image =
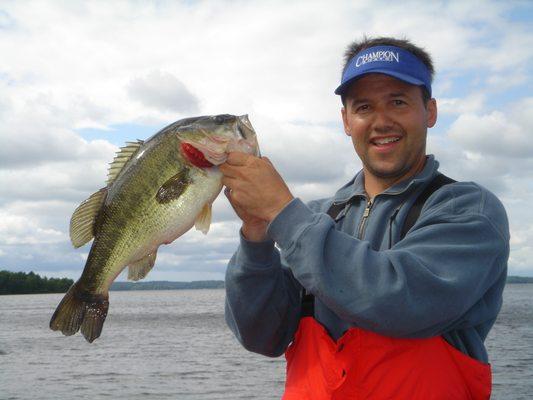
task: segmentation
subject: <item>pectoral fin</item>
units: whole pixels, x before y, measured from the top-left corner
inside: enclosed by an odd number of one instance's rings
[[[94,224],[98,213],[102,206],[107,194],[107,188],[103,188],[91,195],[88,199],[84,201],[77,207],[72,216],[70,222],[70,239],[75,248],[81,247],[94,237]]]
[[[154,252],[135,262],[130,264],[128,270],[128,280],[137,281],[146,277],[146,276],[153,267],[154,266],[157,254],[157,249]]]
[[[204,234],[207,234],[209,230],[211,222],[212,214],[212,204],[205,204],[202,210],[197,217],[195,223],[195,228],[200,231]]]
[[[157,202],[164,204],[177,199],[184,193],[188,186],[190,182],[188,175],[188,169],[185,168],[177,174],[172,177],[163,184],[158,191],[156,195]]]

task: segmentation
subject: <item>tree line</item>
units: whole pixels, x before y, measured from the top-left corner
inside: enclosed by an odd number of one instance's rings
[[[2,270],[0,273],[0,295],[13,294],[53,293],[63,293],[67,291],[70,286],[74,283],[73,280],[65,278],[52,278],[42,277],[32,271],[28,273],[20,272],[13,272]]]

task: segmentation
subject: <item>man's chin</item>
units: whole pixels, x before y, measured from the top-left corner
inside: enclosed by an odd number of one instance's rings
[[[375,177],[389,182],[393,181],[394,182],[400,181],[407,177],[416,173],[422,168],[425,163],[425,155],[424,158],[424,162],[420,164],[416,163],[403,163],[399,162],[395,163],[385,163],[385,162],[369,164],[365,165],[365,170],[371,174]]]
[[[389,180],[394,179],[400,178],[408,172],[408,168],[389,167],[389,168],[382,167],[376,168],[370,167],[366,167],[367,171],[377,178]]]

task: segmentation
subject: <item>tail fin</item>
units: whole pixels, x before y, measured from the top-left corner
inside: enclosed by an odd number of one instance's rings
[[[108,295],[92,294],[84,292],[78,289],[77,282],[67,292],[55,311],[50,322],[50,328],[55,331],[59,330],[65,335],[69,336],[75,334],[80,328],[83,335],[88,342],[92,342],[100,336],[109,306]]]

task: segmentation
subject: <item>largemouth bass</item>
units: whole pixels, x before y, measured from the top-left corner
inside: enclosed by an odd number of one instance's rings
[[[211,205],[222,189],[221,174],[217,166],[223,163],[231,150],[260,155],[256,136],[247,116],[218,115],[184,119],[173,123],[145,141],[130,142],[118,152],[110,167],[106,186],[89,197],[74,211],[70,224],[70,238],[76,248],[94,239],[81,277],[67,292],[51,318],[50,325],[51,330],[59,330],[65,335],[73,335],[80,329],[86,340],[91,342],[100,336],[109,307],[108,292],[112,283],[124,268],[128,267],[128,279],[137,280],[144,278],[154,265],[159,245],[171,243],[194,226],[203,233],[207,233],[211,220]]]

